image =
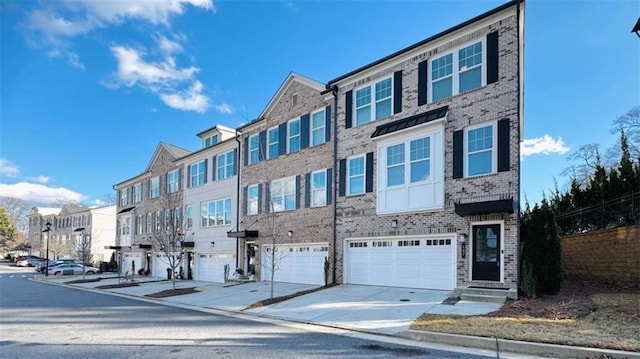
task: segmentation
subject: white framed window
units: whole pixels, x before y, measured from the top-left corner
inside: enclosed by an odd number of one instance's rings
[[[124,188],[120,190],[120,202],[119,200],[120,207],[123,207],[128,205],[128,188]]]
[[[206,168],[206,160],[201,160],[201,161],[191,164],[190,169],[190,187],[197,187],[205,184]]]
[[[182,208],[178,207],[177,206],[174,210],[174,229],[178,230],[182,228]]]
[[[316,207],[325,206],[327,203],[327,170],[321,170],[319,171],[315,171],[311,173],[311,187],[310,191],[311,199],[311,207]]]
[[[233,150],[226,153],[218,155],[216,158],[217,166],[217,179],[220,180],[233,176],[234,172],[234,165],[235,158]]]
[[[354,195],[361,194],[365,193],[365,154],[361,155],[355,156],[347,158],[347,195]]]
[[[210,147],[218,142],[218,135],[216,134],[203,139],[203,148],[207,148]]]
[[[326,138],[325,129],[326,118],[325,109],[322,109],[311,114],[310,133],[310,145],[313,146],[321,144],[326,142]]]
[[[153,225],[153,214],[151,213],[147,213],[146,218],[146,233],[148,234],[152,233]]]
[[[179,191],[180,177],[180,173],[179,169],[177,169],[167,173],[167,193],[175,193]]]
[[[142,234],[143,232],[144,227],[143,220],[143,216],[141,215],[137,215],[136,218],[136,234]]]
[[[280,127],[276,126],[271,128],[267,131],[267,158],[276,158],[279,154],[279,128]]]
[[[149,198],[156,198],[160,196],[160,181],[159,176],[157,176],[150,179],[149,194]]]
[[[392,103],[393,85],[392,78],[389,77],[362,88],[355,90],[355,125],[358,126],[364,124],[387,117],[391,116],[392,112]]]
[[[185,220],[186,218],[185,225],[185,229],[188,230],[192,229],[193,227],[193,206],[190,204],[185,206]]]
[[[166,233],[169,233],[172,229],[171,227],[173,223],[172,219],[171,210],[168,209],[164,211],[164,217],[163,221],[164,229]]]
[[[300,123],[300,118],[293,120],[289,121],[287,125],[288,129],[287,134],[288,134],[287,149],[287,153],[295,152],[300,150],[300,132],[301,128]]]
[[[131,219],[130,217],[120,218],[120,223],[121,227],[120,231],[121,235],[129,235],[130,233]]]
[[[155,231],[156,233],[160,233],[162,229],[162,212],[160,211],[156,211],[155,214],[155,223],[154,221],[155,227]]]
[[[270,190],[273,212],[278,212],[292,210],[296,209],[297,198],[296,185],[296,176],[292,176],[271,181]]]
[[[231,198],[223,199],[214,201],[201,203],[201,227],[203,228],[227,225],[231,225]]]
[[[259,136],[260,135],[256,134],[249,137],[249,164],[255,164],[259,162],[260,158],[259,152],[260,150],[260,143]]]
[[[259,184],[248,186],[247,191],[247,215],[254,215],[258,214],[259,210]]]
[[[464,147],[465,159],[464,163],[465,169],[465,177],[471,177],[486,174],[495,173],[497,169],[497,126],[493,123],[491,124],[485,124],[469,127],[465,129],[465,142]]]
[[[138,203],[142,201],[143,194],[142,193],[142,183],[138,183],[133,185],[133,201],[134,203]]]
[[[378,214],[434,210],[442,208],[444,204],[444,122],[423,127],[418,127],[409,132],[401,133],[384,138],[378,140],[378,151],[376,197]]]
[[[431,102],[438,101],[452,96],[479,88],[486,84],[485,47],[485,41],[481,40],[470,44],[466,44],[430,61],[430,90]]]

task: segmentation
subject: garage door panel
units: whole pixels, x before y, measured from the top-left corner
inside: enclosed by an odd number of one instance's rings
[[[221,252],[223,253],[201,253],[196,255],[195,271],[196,275],[196,280],[223,283],[224,281],[224,269],[225,265],[229,266],[231,272],[235,266],[236,261],[235,254]]]
[[[392,240],[381,240],[377,239],[350,241],[345,242],[345,279],[347,283],[386,286],[410,287],[452,290],[455,286],[455,249],[452,244],[456,242],[450,238],[445,238],[432,239],[411,237],[410,239],[399,238]]]
[[[276,269],[274,275],[274,281],[323,285],[324,283],[324,260],[328,255],[328,244],[312,244],[301,244],[281,245],[276,248]],[[262,247],[262,263],[264,264],[261,268],[261,280],[268,281],[271,279],[271,259],[270,246],[267,245]]]

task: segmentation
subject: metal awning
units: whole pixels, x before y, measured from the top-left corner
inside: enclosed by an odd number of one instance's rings
[[[181,242],[181,247],[186,248],[194,248],[195,246],[195,242],[193,241],[184,241],[186,242]]]
[[[449,105],[406,118],[394,121],[390,123],[378,126],[371,136],[373,138],[389,134],[395,132],[440,119],[446,117],[449,109]]]
[[[126,208],[119,211],[118,214],[121,214],[129,212],[133,210],[134,208],[135,210],[135,206],[131,206],[133,207]]]
[[[232,238],[255,238],[259,237],[259,232],[256,230],[243,230],[241,231],[233,231],[227,232],[227,237]]]
[[[505,199],[499,200],[488,201],[469,203],[455,203],[455,213],[461,216],[477,215],[497,213],[508,213],[510,214],[514,213],[514,203],[513,199]]]

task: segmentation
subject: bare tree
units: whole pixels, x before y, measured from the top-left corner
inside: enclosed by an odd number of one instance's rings
[[[83,266],[90,261],[91,255],[91,246],[90,235],[85,233],[84,231],[80,231],[79,235],[75,239],[73,242],[73,246],[77,257],[81,259],[81,263]],[[85,271],[83,267],[83,280],[85,277]]]
[[[623,131],[626,136],[629,153],[632,161],[640,161],[640,106],[636,106],[623,115],[613,121],[614,127],[609,131],[613,134],[621,134]],[[607,149],[605,158],[607,159],[607,164],[616,165],[622,156],[620,138],[618,135],[618,139],[615,145]]]
[[[597,166],[601,165],[601,159],[598,144],[588,144],[583,146],[568,156],[568,160],[576,162],[564,170],[560,173],[564,176],[568,176],[578,181],[582,185],[586,184],[596,170]]]
[[[49,239],[49,252],[52,253],[54,258],[58,260],[61,255],[66,255],[67,253],[70,257],[72,253],[72,244],[70,238],[59,236],[52,236]]]
[[[265,236],[268,240],[269,246],[266,251],[267,255],[266,258],[262,258],[261,263],[262,267],[270,269],[270,298],[273,298],[274,294],[274,280],[276,271],[280,269],[280,265],[282,261],[288,254],[287,252],[281,250],[279,245],[282,241],[284,229],[287,227],[287,216],[286,212],[277,212],[273,210],[279,210],[274,204],[270,195],[267,199],[267,205],[270,210],[266,213],[261,214],[260,222],[268,228]]]
[[[30,212],[30,207],[28,203],[21,199],[7,196],[2,196],[0,199],[0,206],[4,208],[8,217],[10,222],[14,225],[18,233],[25,235],[28,233],[29,222],[28,224],[28,216]]]
[[[163,253],[163,261],[167,264],[171,271],[171,276],[173,289],[176,290],[176,269],[181,266],[183,257],[182,244],[185,240],[185,236],[183,230],[183,217],[182,198],[180,192],[171,194],[164,194],[159,198],[154,215],[154,224],[153,233],[151,239],[154,251],[159,251]]]

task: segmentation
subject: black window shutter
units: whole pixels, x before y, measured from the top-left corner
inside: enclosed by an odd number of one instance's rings
[[[243,154],[244,160],[243,158],[244,166],[248,166],[249,153],[248,138],[246,138],[244,139],[243,148]]]
[[[373,152],[370,152],[366,154],[366,163],[365,180],[366,186],[364,191],[368,193],[373,192]]]
[[[306,172],[305,177],[305,208],[309,208],[310,207],[311,199],[311,185],[312,187],[311,180],[311,174]]]
[[[298,209],[300,208],[300,189],[301,185],[300,180],[301,182],[301,176],[299,175],[298,174],[295,178],[295,193],[296,197],[295,202],[295,208]]]
[[[260,184],[257,185],[258,191],[258,197],[257,208],[257,212],[258,214],[262,213],[263,210],[262,205],[263,201],[262,196],[262,185]]]
[[[217,161],[218,157],[217,156],[213,156],[212,161],[212,174],[211,178],[212,182],[216,180],[217,170]]]
[[[346,190],[346,159],[341,159],[339,162],[339,196],[345,196]]]
[[[326,174],[326,204],[328,205],[332,203],[332,189],[333,179],[332,177],[333,173],[332,168],[328,168]]]
[[[270,190],[270,186],[269,182],[268,182],[264,184],[265,200],[264,212],[266,213],[270,213],[271,211],[271,206],[272,204]]]
[[[463,151],[464,147],[464,130],[460,130],[453,133],[453,178],[463,178],[463,161],[464,155]]]
[[[428,60],[425,60],[419,63],[418,74],[418,105],[420,106],[426,104],[428,98],[427,94],[428,84]]]
[[[191,169],[191,165],[188,165],[187,168],[187,173],[186,177],[187,181],[187,188],[191,187],[191,180],[190,182],[191,175],[190,177]]]
[[[287,144],[287,123],[283,123],[279,125],[278,132],[279,137],[278,141],[278,149],[279,155],[283,155],[286,154]]]
[[[181,166],[178,171],[178,183],[179,189],[180,191],[183,187],[182,185],[183,175],[183,167]]]
[[[402,70],[394,72],[394,78],[393,83],[394,87],[393,92],[393,108],[394,106],[393,112],[394,114],[398,113],[402,111]]]
[[[345,93],[345,128],[351,128],[352,126],[352,119],[353,111],[352,107],[353,103],[352,104],[353,98],[353,91],[351,90]]]
[[[487,34],[487,69],[486,74],[487,78],[486,80],[487,84],[496,83],[498,80],[498,33],[499,32],[495,31]]]
[[[244,187],[243,189],[242,206],[243,210],[243,214],[245,217],[248,213],[248,187]]]
[[[509,171],[510,169],[510,135],[509,118],[498,120],[497,136],[498,150],[497,148],[498,154],[497,159],[498,161],[497,166],[498,172]]]
[[[259,134],[259,161],[263,161],[265,159],[266,149],[266,131],[260,131]]]
[[[310,123],[309,125],[310,118],[310,114],[306,114],[301,117],[300,122],[300,148],[303,149],[309,147],[309,141]]]
[[[330,105],[325,107],[325,142],[329,142],[331,138],[331,107]]]
[[[233,154],[233,162],[234,160],[233,167],[233,174],[234,176],[237,175],[238,169],[238,150],[239,149],[235,148]]]
[[[207,183],[208,171],[208,159],[205,159],[204,162],[204,183]]]

